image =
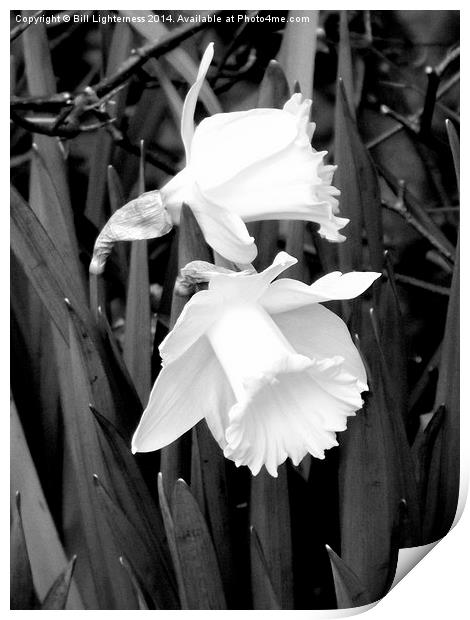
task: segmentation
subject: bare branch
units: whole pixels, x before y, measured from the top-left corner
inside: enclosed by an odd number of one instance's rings
[[[157,58],[171,51],[180,45],[186,39],[207,26],[208,22],[201,22],[193,24],[188,24],[171,31],[166,35],[154,41],[133,50],[130,56],[125,60],[117,71],[112,76],[106,77],[92,87],[87,88],[93,90],[97,98],[101,99],[119,87],[132,77],[151,58]],[[20,99],[15,98],[10,101],[12,110],[24,109],[45,110],[50,103],[54,110],[70,103],[71,93],[60,93],[48,98],[24,98]],[[81,95],[85,95],[85,90],[74,95],[75,99]],[[214,11],[213,16],[222,12]]]

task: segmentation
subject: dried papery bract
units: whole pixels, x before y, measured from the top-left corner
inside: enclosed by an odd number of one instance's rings
[[[101,231],[95,243],[92,260],[89,268],[91,274],[100,275],[104,270],[106,261],[116,241],[127,241],[142,240],[160,237],[168,233],[173,228],[169,215],[162,202],[159,190],[154,190],[142,194],[116,211]]]

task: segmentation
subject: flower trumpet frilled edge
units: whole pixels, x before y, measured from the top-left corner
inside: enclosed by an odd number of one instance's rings
[[[145,194],[121,208],[110,218],[97,239],[90,271],[96,274],[103,272],[106,259],[116,241],[146,239],[162,236],[179,223],[182,204],[186,203],[192,210],[207,242],[218,254],[239,265],[251,264],[257,254],[257,248],[244,223],[259,220],[302,220],[319,223],[319,234],[330,241],[339,242],[346,238],[338,232],[350,221],[338,216],[338,189],[331,185],[336,167],[322,163],[327,151],[317,152],[310,144],[316,124],[309,122],[311,101],[296,92],[281,109],[261,108],[241,112],[221,113],[205,118],[195,129],[194,113],[200,90],[213,57],[214,50],[211,42],[204,53],[196,80],[186,96],[182,113],[181,134],[186,156],[186,166],[162,188]]]
[[[197,263],[199,280],[209,280],[208,289],[196,293],[186,305],[173,329],[161,344],[162,369],[152,390],[149,401],[132,441],[132,452],[154,451],[168,445],[204,418],[225,456],[238,466],[247,465],[255,476],[263,466],[276,478],[278,466],[290,457],[296,466],[307,453],[323,460],[325,450],[337,445],[336,433],[346,429],[347,419],[363,406],[361,392],[368,390],[366,370],[344,322],[320,303],[330,300],[351,299],[363,293],[381,274],[373,272],[330,273],[309,286],[293,279],[272,280],[298,261],[282,251],[270,267],[261,272],[232,272],[211,267],[204,272],[204,264]]]

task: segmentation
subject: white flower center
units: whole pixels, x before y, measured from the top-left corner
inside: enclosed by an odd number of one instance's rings
[[[295,351],[266,311],[258,303],[245,303],[229,306],[207,332],[209,340],[224,370],[238,401],[245,400],[262,383],[268,381],[276,381],[275,376],[289,361],[293,356],[298,357]]]

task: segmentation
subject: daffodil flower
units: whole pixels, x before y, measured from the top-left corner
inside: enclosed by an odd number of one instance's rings
[[[350,221],[338,216],[338,190],[331,185],[335,166],[323,164],[326,151],[318,152],[310,146],[315,124],[309,121],[311,101],[296,92],[281,109],[261,108],[241,112],[221,113],[205,118],[195,129],[194,113],[199,93],[213,57],[213,46],[211,42],[203,55],[196,81],[190,89],[184,102],[181,125],[181,134],[186,156],[186,166],[158,192],[154,192],[155,220],[166,222],[161,210],[167,211],[173,224],[178,224],[183,203],[188,204],[192,210],[207,242],[218,254],[237,264],[250,264],[258,253],[253,238],[249,235],[245,222],[260,220],[304,220],[319,223],[319,234],[330,241],[339,242],[346,238],[338,232]],[[135,232],[132,221],[125,232],[121,227],[116,240],[142,239],[142,225]],[[103,232],[108,244],[110,239],[109,228],[117,214],[110,219]],[[159,236],[168,230],[157,234],[154,227],[149,226],[146,238]],[[97,272],[102,270],[104,263],[95,261],[92,271]],[[97,241],[95,254],[100,251],[101,234]],[[131,215],[136,215],[135,204]]]
[[[290,457],[296,466],[307,453],[322,460],[325,450],[337,445],[336,433],[346,429],[346,420],[362,407],[361,393],[368,389],[365,369],[344,322],[320,303],[335,299],[351,299],[365,291],[380,274],[373,272],[330,273],[309,286],[293,279],[273,280],[297,260],[282,251],[270,267],[261,272],[201,271],[200,278],[209,280],[208,289],[195,294],[186,305],[172,330],[161,344],[162,369],[152,390],[149,401],[132,441],[132,452],[153,451],[168,445],[204,418],[226,457],[241,465],[247,465],[255,476],[264,464],[269,473],[276,478],[278,466]],[[188,269],[192,279],[196,281],[194,270]]]

